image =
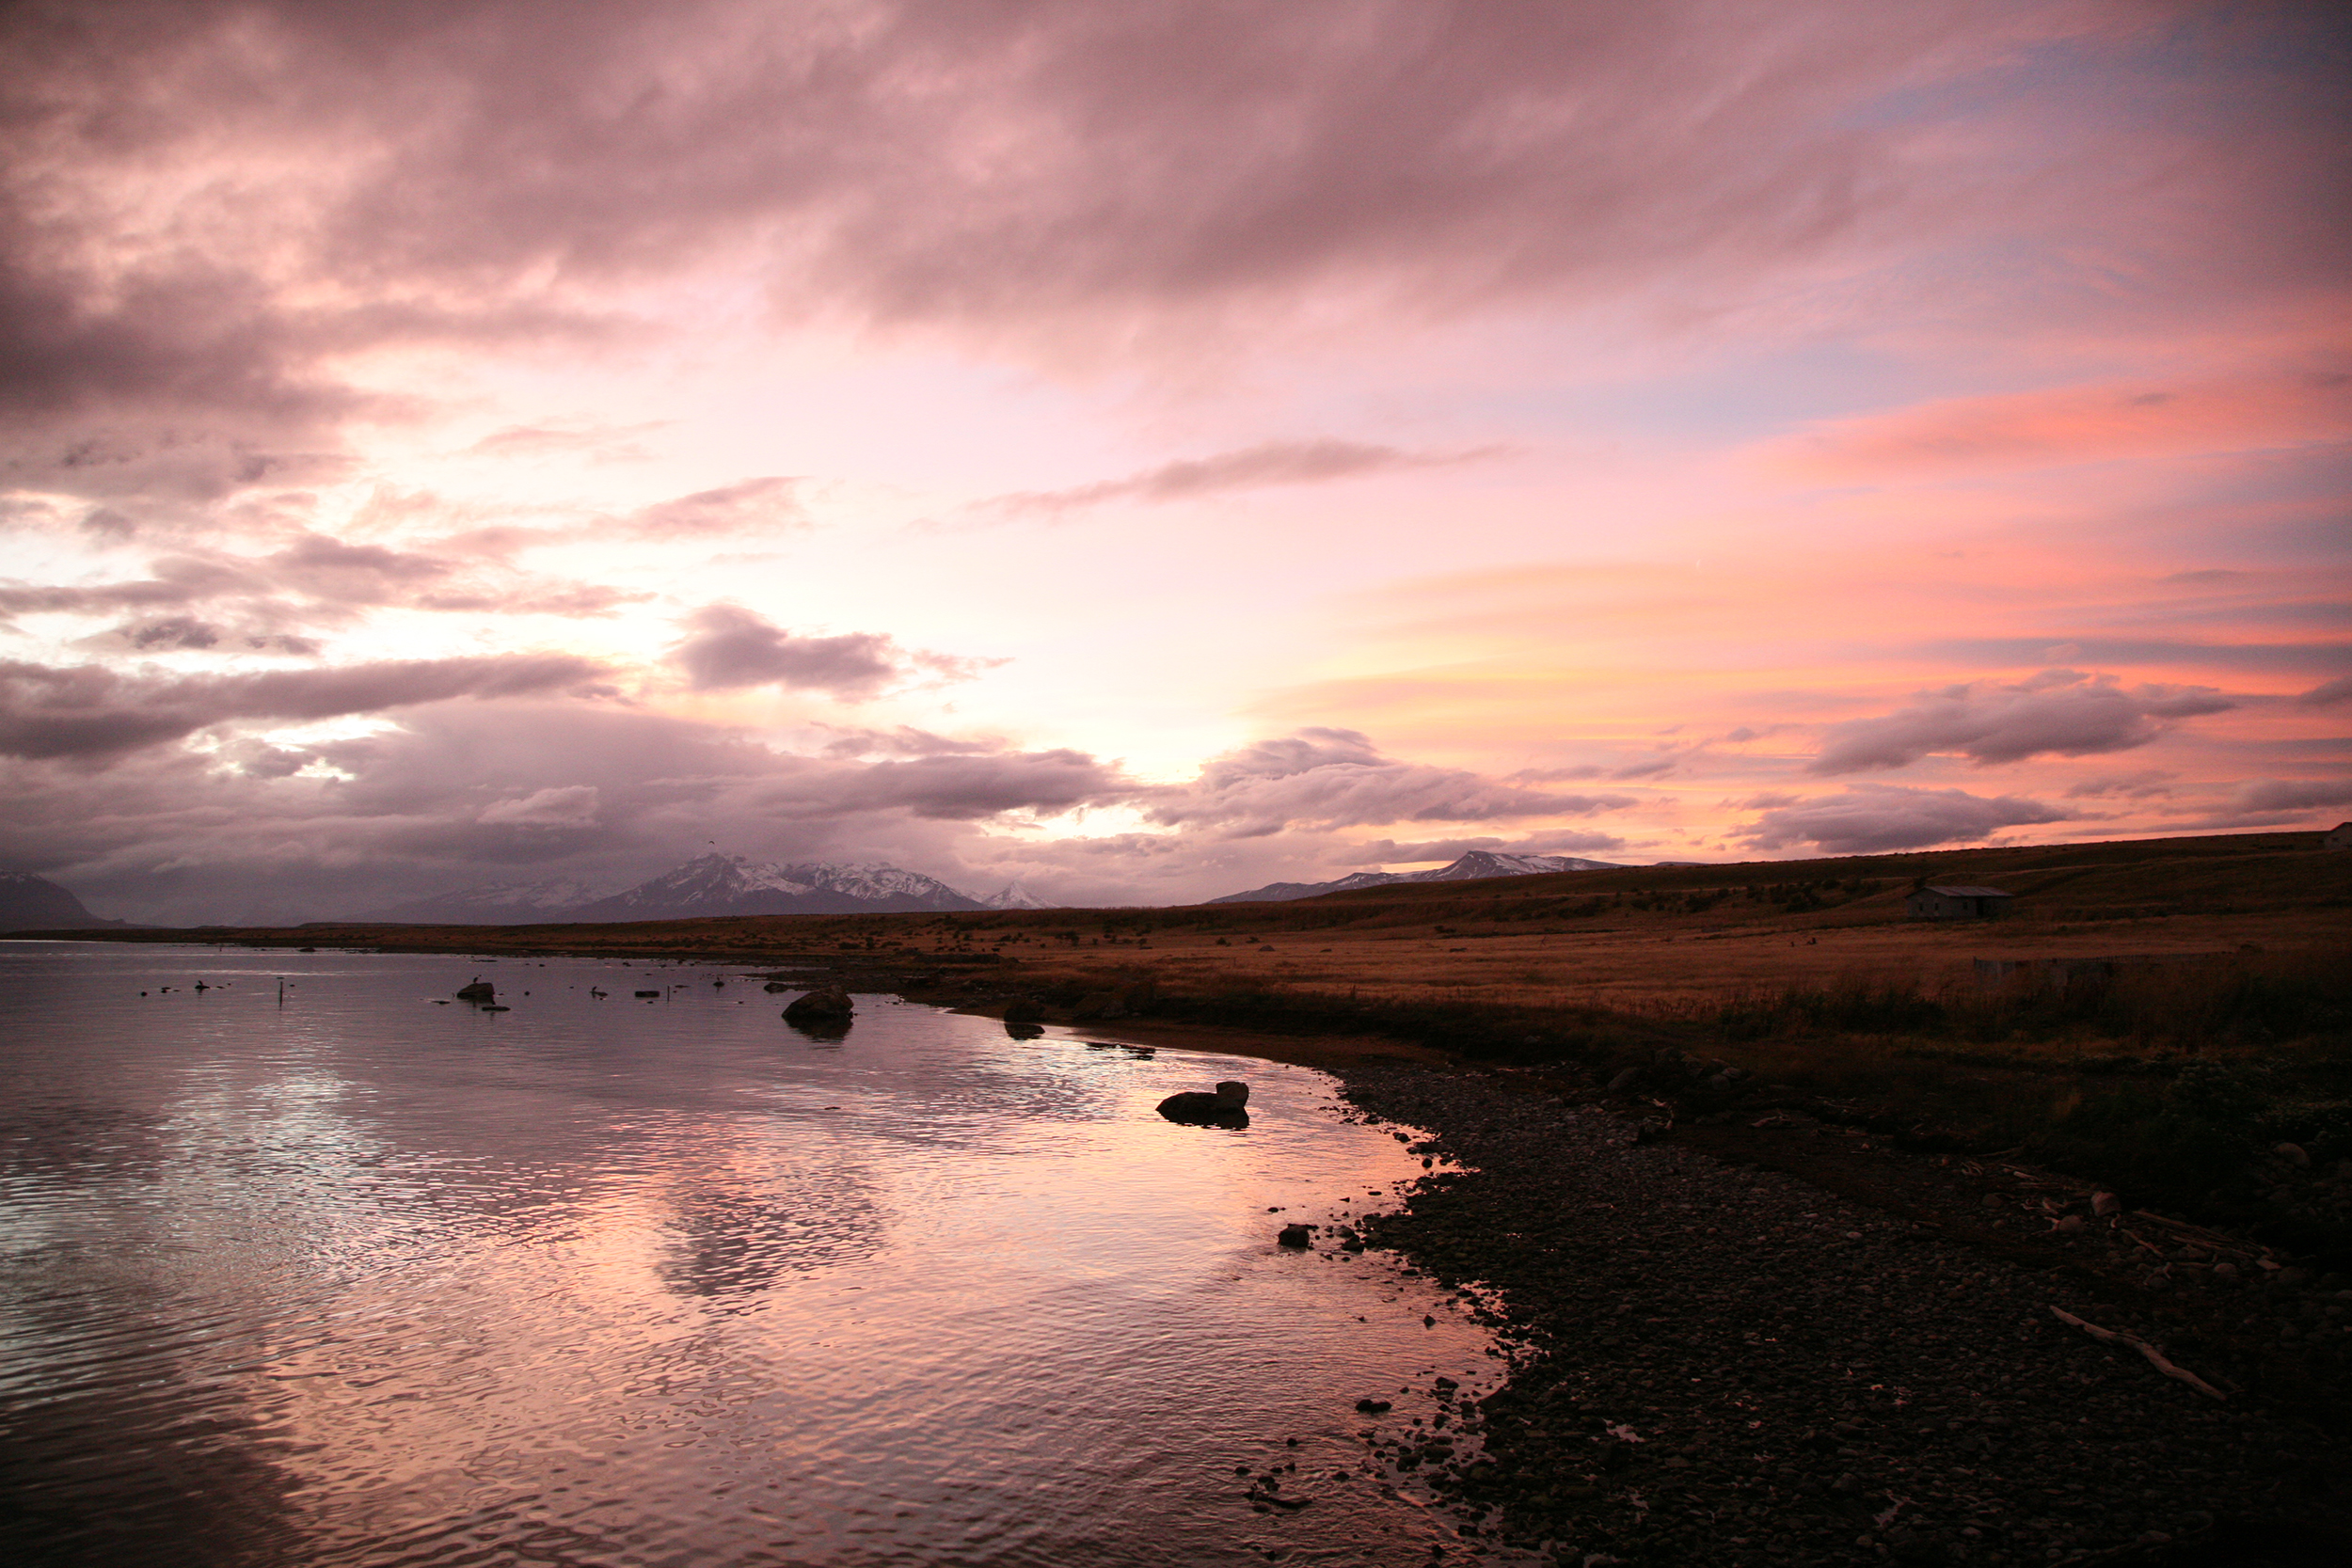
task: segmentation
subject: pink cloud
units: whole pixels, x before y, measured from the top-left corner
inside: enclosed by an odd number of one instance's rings
[[[1800,475],[1825,482],[1905,476],[1982,477],[2006,470],[2341,442],[2352,436],[2352,345],[2336,354],[2347,369],[2176,382],[2105,384],[1956,399],[1834,421],[1773,444],[1772,461]]]

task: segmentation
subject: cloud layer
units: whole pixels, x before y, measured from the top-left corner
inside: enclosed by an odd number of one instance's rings
[[[2177,689],[2147,686],[2125,691],[2114,677],[2087,675],[2071,670],[2046,670],[2021,683],[1970,683],[1922,695],[1911,705],[1881,718],[1851,721],[1830,727],[1810,772],[1827,774],[1902,768],[1933,753],[1962,754],[1979,767],[2014,763],[2043,754],[2080,756],[2137,749],[2156,740],[2169,721],[2227,712],[2236,705],[2212,689]]]
[[[1956,788],[1936,790],[1885,784],[1855,784],[1836,796],[1800,800],[1767,810],[1737,833],[1741,841],[1759,850],[1811,849],[1827,855],[1858,855],[1993,840],[2005,829],[2066,821],[2071,814],[2037,801],[2011,797],[1982,798]]]
[[[895,859],[951,879],[1087,900],[1180,899],[1481,847],[1640,860],[1813,854],[2022,837],[2320,826],[2344,806],[2352,345],[2343,24],[2322,8],[2160,0],[1846,2],[1359,0],[1342,6],[771,0],[35,0],[0,23],[0,855],[147,913],[226,914],[232,895],[318,915],[509,872],[626,881],[711,844],[787,858]]]
[[[200,730],[233,721],[310,721],[378,713],[459,697],[500,698],[587,687],[602,673],[596,665],[570,656],[548,655],[383,662],[323,670],[273,671],[233,675],[124,675],[100,666],[58,668],[18,662],[0,664],[0,754],[29,758],[104,759],[182,739]]]

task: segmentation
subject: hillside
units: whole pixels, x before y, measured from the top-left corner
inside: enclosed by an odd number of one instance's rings
[[[70,890],[37,875],[0,875],[0,932],[21,929],[73,929],[118,927],[121,922],[103,920],[92,914]]]

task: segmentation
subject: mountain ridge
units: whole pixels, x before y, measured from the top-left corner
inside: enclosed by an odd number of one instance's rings
[[[576,924],[701,918],[736,915],[968,911],[993,907],[932,878],[879,862],[776,863],[714,851],[618,892],[603,892],[572,880],[484,884],[399,905],[364,917],[408,924],[488,925]],[[1041,903],[1008,907],[1051,907]]]
[[[1319,883],[1279,882],[1205,901],[1210,905],[1258,902],[1288,901],[1365,887],[1485,879],[1584,870],[1621,869],[1620,863],[1561,856],[1519,855],[1471,849],[1442,868],[1414,873],[1359,872],[1330,881]]]
[[[0,875],[0,930],[46,930],[119,927],[127,922],[96,917],[71,891],[44,878],[30,874]]]

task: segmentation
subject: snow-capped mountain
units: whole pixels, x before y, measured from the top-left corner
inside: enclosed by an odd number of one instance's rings
[[[1571,871],[1617,868],[1617,863],[1573,857],[1536,855],[1518,855],[1476,849],[1466,853],[1449,865],[1435,870],[1406,875],[1400,879],[1416,882],[1463,880]]]
[[[536,882],[486,884],[400,904],[359,918],[416,924],[487,925],[537,923],[569,919],[568,911],[605,896],[608,890],[569,879],[558,879]]]
[[[1520,855],[1473,849],[1444,867],[1415,873],[1359,872],[1335,880],[1316,884],[1281,882],[1209,900],[1213,904],[1292,900],[1359,888],[1395,884],[1467,880],[1572,871],[1617,868],[1615,863],[1565,856]]]
[[[880,912],[980,909],[981,903],[934,879],[879,863],[808,863],[787,865],[749,862],[743,857],[713,853],[623,892],[570,910],[562,918],[578,921],[625,921],[756,914]]]
[[[979,900],[983,907],[997,910],[1044,910],[1063,907],[1038,896],[1025,888],[1020,881],[1015,880],[1001,890]]]
[[[981,909],[983,904],[930,877],[878,863],[772,864],[713,852],[616,894],[571,881],[484,885],[395,907],[363,918],[408,923],[474,925],[613,922],[755,914],[880,912]]]

